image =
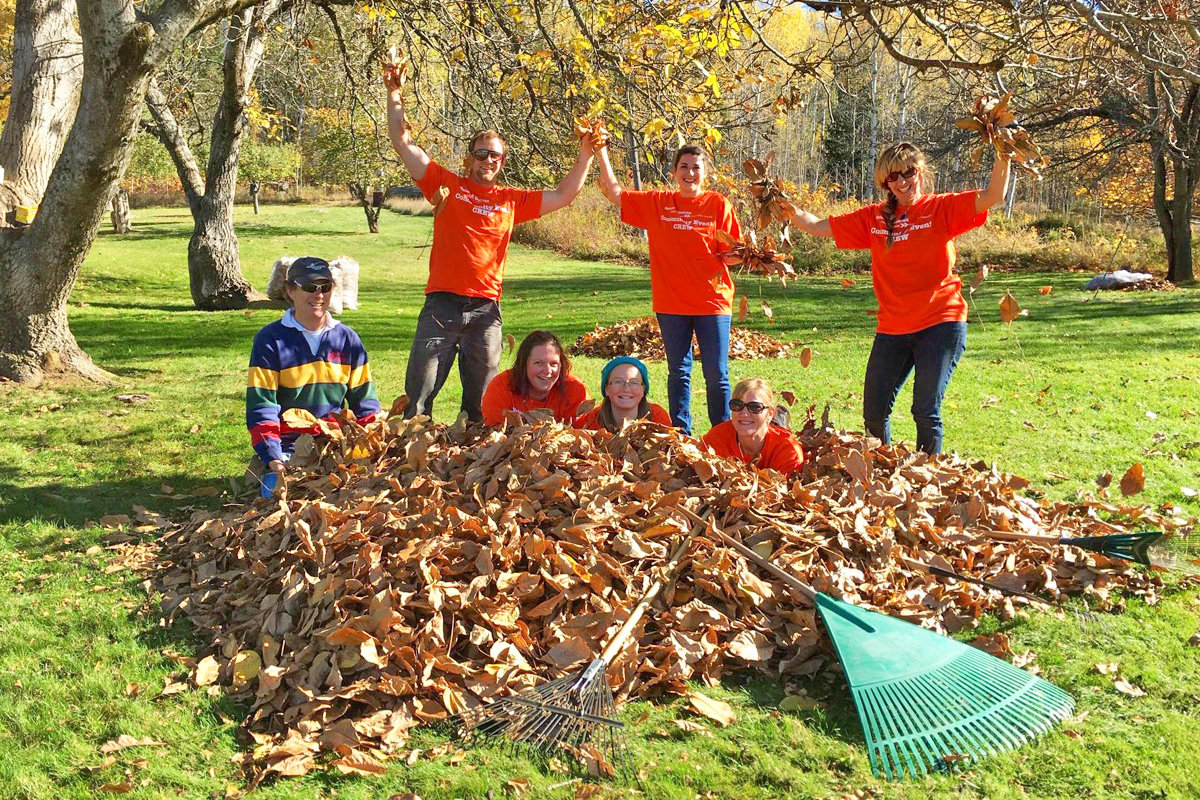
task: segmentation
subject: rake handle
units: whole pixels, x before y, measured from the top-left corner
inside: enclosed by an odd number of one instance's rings
[[[631,612],[629,617],[606,645],[595,663],[608,664],[624,645],[647,609],[671,578],[683,557],[691,540],[706,524],[713,511],[709,508],[701,518],[680,505],[679,510],[698,521],[690,532],[681,539],[672,553],[662,573],[646,591]]]
[[[756,565],[772,573],[790,587],[800,592],[811,601],[815,602],[818,593],[814,589],[780,567],[772,561],[761,556],[756,552],[726,533],[718,526],[714,524],[710,527],[725,544],[738,552]],[[685,509],[684,512],[695,519],[700,519]]]
[[[1060,537],[1051,535],[1021,533],[1006,531],[987,531],[982,538],[997,539],[1005,541],[1028,541],[1052,545],[1070,542]]]

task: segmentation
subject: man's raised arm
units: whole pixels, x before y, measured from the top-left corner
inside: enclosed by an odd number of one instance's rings
[[[545,215],[569,205],[575,198],[585,183],[593,156],[593,150],[590,137],[584,136],[580,138],[579,152],[577,158],[571,169],[556,189],[542,192],[541,214]]]
[[[424,178],[427,168],[431,161],[427,153],[413,141],[404,110],[402,90],[403,82],[403,68],[390,63],[384,70],[384,82],[388,92],[388,125],[390,138],[396,152],[404,163],[414,181],[419,181]]]

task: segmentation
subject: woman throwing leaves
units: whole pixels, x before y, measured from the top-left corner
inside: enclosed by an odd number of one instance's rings
[[[899,142],[882,151],[875,165],[874,181],[887,195],[886,201],[846,214],[822,219],[804,210],[796,210],[792,222],[813,236],[833,238],[838,249],[867,249],[871,252],[872,282],[878,305],[878,325],[865,376],[863,415],[868,434],[890,443],[890,416],[898,393],[910,373],[915,371],[912,412],[916,424],[918,449],[932,455],[942,452],[943,432],[940,410],[946,388],[967,342],[967,305],[961,293],[962,281],[954,271],[956,252],[952,239],[987,222],[987,210],[1003,199],[1010,172],[1009,156],[998,155],[986,189],[954,193],[928,193],[932,175],[923,153],[910,142]]]
[[[707,406],[710,424],[715,425],[728,419],[729,384],[728,363],[730,328],[734,287],[728,267],[717,256],[729,247],[717,244],[715,230],[724,231],[735,239],[741,239],[741,230],[730,202],[720,193],[704,190],[708,159],[702,147],[687,144],[675,154],[671,175],[678,187],[674,190],[630,191],[621,188],[612,167],[602,134],[593,134],[593,148],[599,153],[599,186],[607,198],[621,209],[622,222],[647,230],[653,305],[663,338],[668,364],[668,410],[675,426],[690,434],[692,426],[690,406],[693,334],[698,342],[706,387]]]

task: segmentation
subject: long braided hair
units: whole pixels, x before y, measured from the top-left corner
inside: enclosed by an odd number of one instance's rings
[[[881,211],[887,231],[887,248],[893,246],[898,200],[887,184],[887,176],[893,172],[902,172],[912,167],[916,167],[918,171],[917,178],[924,178],[931,173],[923,152],[911,142],[901,141],[887,147],[878,157],[874,170],[874,182],[886,193],[887,198]]]

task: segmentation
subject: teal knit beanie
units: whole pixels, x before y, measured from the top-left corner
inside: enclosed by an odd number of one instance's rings
[[[633,357],[624,356],[615,358],[609,361],[602,370],[600,391],[601,397],[604,397],[609,378],[613,370],[617,367],[623,365],[631,365],[637,368],[641,375],[647,397],[650,389],[647,366],[640,360]]]

